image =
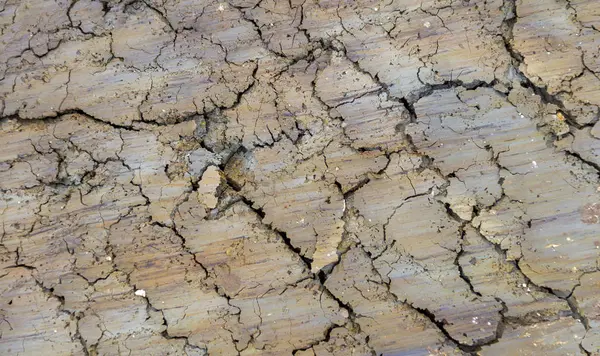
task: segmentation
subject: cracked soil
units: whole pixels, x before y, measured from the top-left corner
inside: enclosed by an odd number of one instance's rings
[[[600,355],[600,0],[0,0],[0,355],[254,355]]]

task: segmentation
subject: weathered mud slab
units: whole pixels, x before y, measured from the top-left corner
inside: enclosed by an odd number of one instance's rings
[[[392,0],[388,1],[294,0],[0,0],[0,355],[28,355],[600,355],[600,2],[590,0]]]

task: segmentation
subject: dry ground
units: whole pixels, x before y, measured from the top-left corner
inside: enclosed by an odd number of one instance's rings
[[[599,0],[222,0],[0,0],[0,355],[599,355],[600,351],[600,8]]]

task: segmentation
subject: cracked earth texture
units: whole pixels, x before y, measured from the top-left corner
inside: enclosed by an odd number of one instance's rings
[[[596,0],[222,0],[0,0],[0,355],[600,355],[600,2]]]

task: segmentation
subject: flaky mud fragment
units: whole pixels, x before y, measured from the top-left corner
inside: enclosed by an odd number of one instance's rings
[[[81,343],[73,339],[77,329],[77,321],[60,312],[61,303],[59,299],[46,291],[37,284],[30,271],[25,268],[16,268],[5,271],[0,287],[2,292],[2,299],[1,307],[3,312],[0,327],[2,334],[2,341],[0,348],[4,354],[32,354],[49,352],[59,354],[75,354],[83,352]]]
[[[579,323],[571,318],[563,318],[556,321],[541,323],[527,327],[508,328],[504,333],[504,337],[497,343],[489,346],[483,347],[480,353],[482,355],[504,355],[508,353],[518,353],[522,355],[537,355],[541,354],[552,355],[581,355],[580,344],[581,340],[586,333],[584,327]]]
[[[588,224],[598,224],[600,221],[600,203],[588,203],[582,207],[580,211],[581,217],[581,222]]]
[[[590,273],[582,275],[580,279],[580,285],[575,288],[571,297],[571,302],[576,306],[578,311],[585,322],[588,328],[584,338],[581,343],[582,347],[587,351],[593,354],[600,352],[600,334],[599,330],[600,312],[600,300],[598,297],[598,284],[599,272]]]
[[[368,254],[359,247],[354,247],[345,254],[340,263],[335,268],[325,284],[328,289],[351,307],[355,314],[354,320],[358,323],[360,330],[369,335],[369,344],[376,353],[415,353],[420,354],[436,350],[453,353],[460,354],[459,350],[454,348],[453,343],[444,336],[427,317],[421,314],[408,303],[399,300],[394,294],[390,293],[389,288],[384,282],[379,273],[374,267]],[[410,332],[398,334],[397,330],[407,330]]]
[[[228,166],[226,173],[235,178],[239,185],[243,185],[241,192],[253,202],[254,207],[262,210],[265,215],[265,222],[286,234],[294,248],[298,248],[302,255],[312,260],[313,271],[317,271],[321,268],[337,260],[336,248],[341,240],[344,224],[341,218],[346,208],[346,202],[332,179],[325,175],[327,168],[323,158],[316,156],[303,161],[301,154],[291,141],[285,138],[271,147],[259,148],[252,154],[238,155],[230,161],[239,166]]]
[[[488,209],[485,220],[476,217],[475,226],[485,227],[480,223],[486,220],[492,223],[496,204],[509,198],[511,209],[518,206],[529,219],[521,242],[510,235],[508,242],[515,244],[511,247],[505,244],[503,248],[511,250],[518,249],[523,256],[519,263],[536,283],[561,291],[566,296],[576,283],[578,271],[588,271],[596,268],[596,252],[592,246],[595,237],[590,226],[585,224],[578,218],[581,202],[594,201],[597,195],[597,180],[592,169],[548,147],[542,134],[531,120],[521,113],[500,94],[489,89],[481,88],[470,91],[452,89],[439,91],[416,103],[417,124],[409,126],[407,130],[418,147],[432,157],[443,173],[464,181],[474,175],[482,186],[474,192],[477,209]],[[568,248],[574,240],[579,242],[573,246],[578,252],[578,263],[559,263],[564,248]],[[475,170],[479,162],[491,164],[496,174],[488,178]],[[465,220],[470,216],[462,216],[462,200],[449,200],[450,208]],[[496,192],[489,200],[477,199],[478,194]],[[517,212],[509,213],[523,220],[523,214]],[[452,179],[447,194],[452,193]],[[437,99],[438,106],[428,105]],[[448,105],[454,109],[444,109],[443,105]],[[590,246],[581,251],[580,246]],[[458,154],[451,154],[452,150],[457,150]],[[506,243],[497,239],[494,243]],[[559,249],[549,247],[555,244]]]
[[[528,324],[546,320],[553,320],[562,315],[570,315],[571,311],[568,302],[561,299],[529,282],[514,262],[509,262],[504,254],[491,243],[481,236],[472,228],[466,228],[464,237],[463,250],[458,261],[462,272],[469,282],[476,293],[501,300],[505,309],[502,314],[508,323]]]
[[[594,27],[594,18],[600,10],[600,5],[593,2],[577,1],[567,7],[562,2],[554,0],[535,1],[531,0],[523,0],[516,3],[516,21],[513,31],[514,37],[512,45],[523,58],[520,68],[536,85],[547,88],[548,93],[557,97],[569,112],[573,114],[578,124],[585,124],[597,121],[598,117],[599,98],[597,73],[600,68],[598,60],[598,44],[600,40],[600,33]]]

